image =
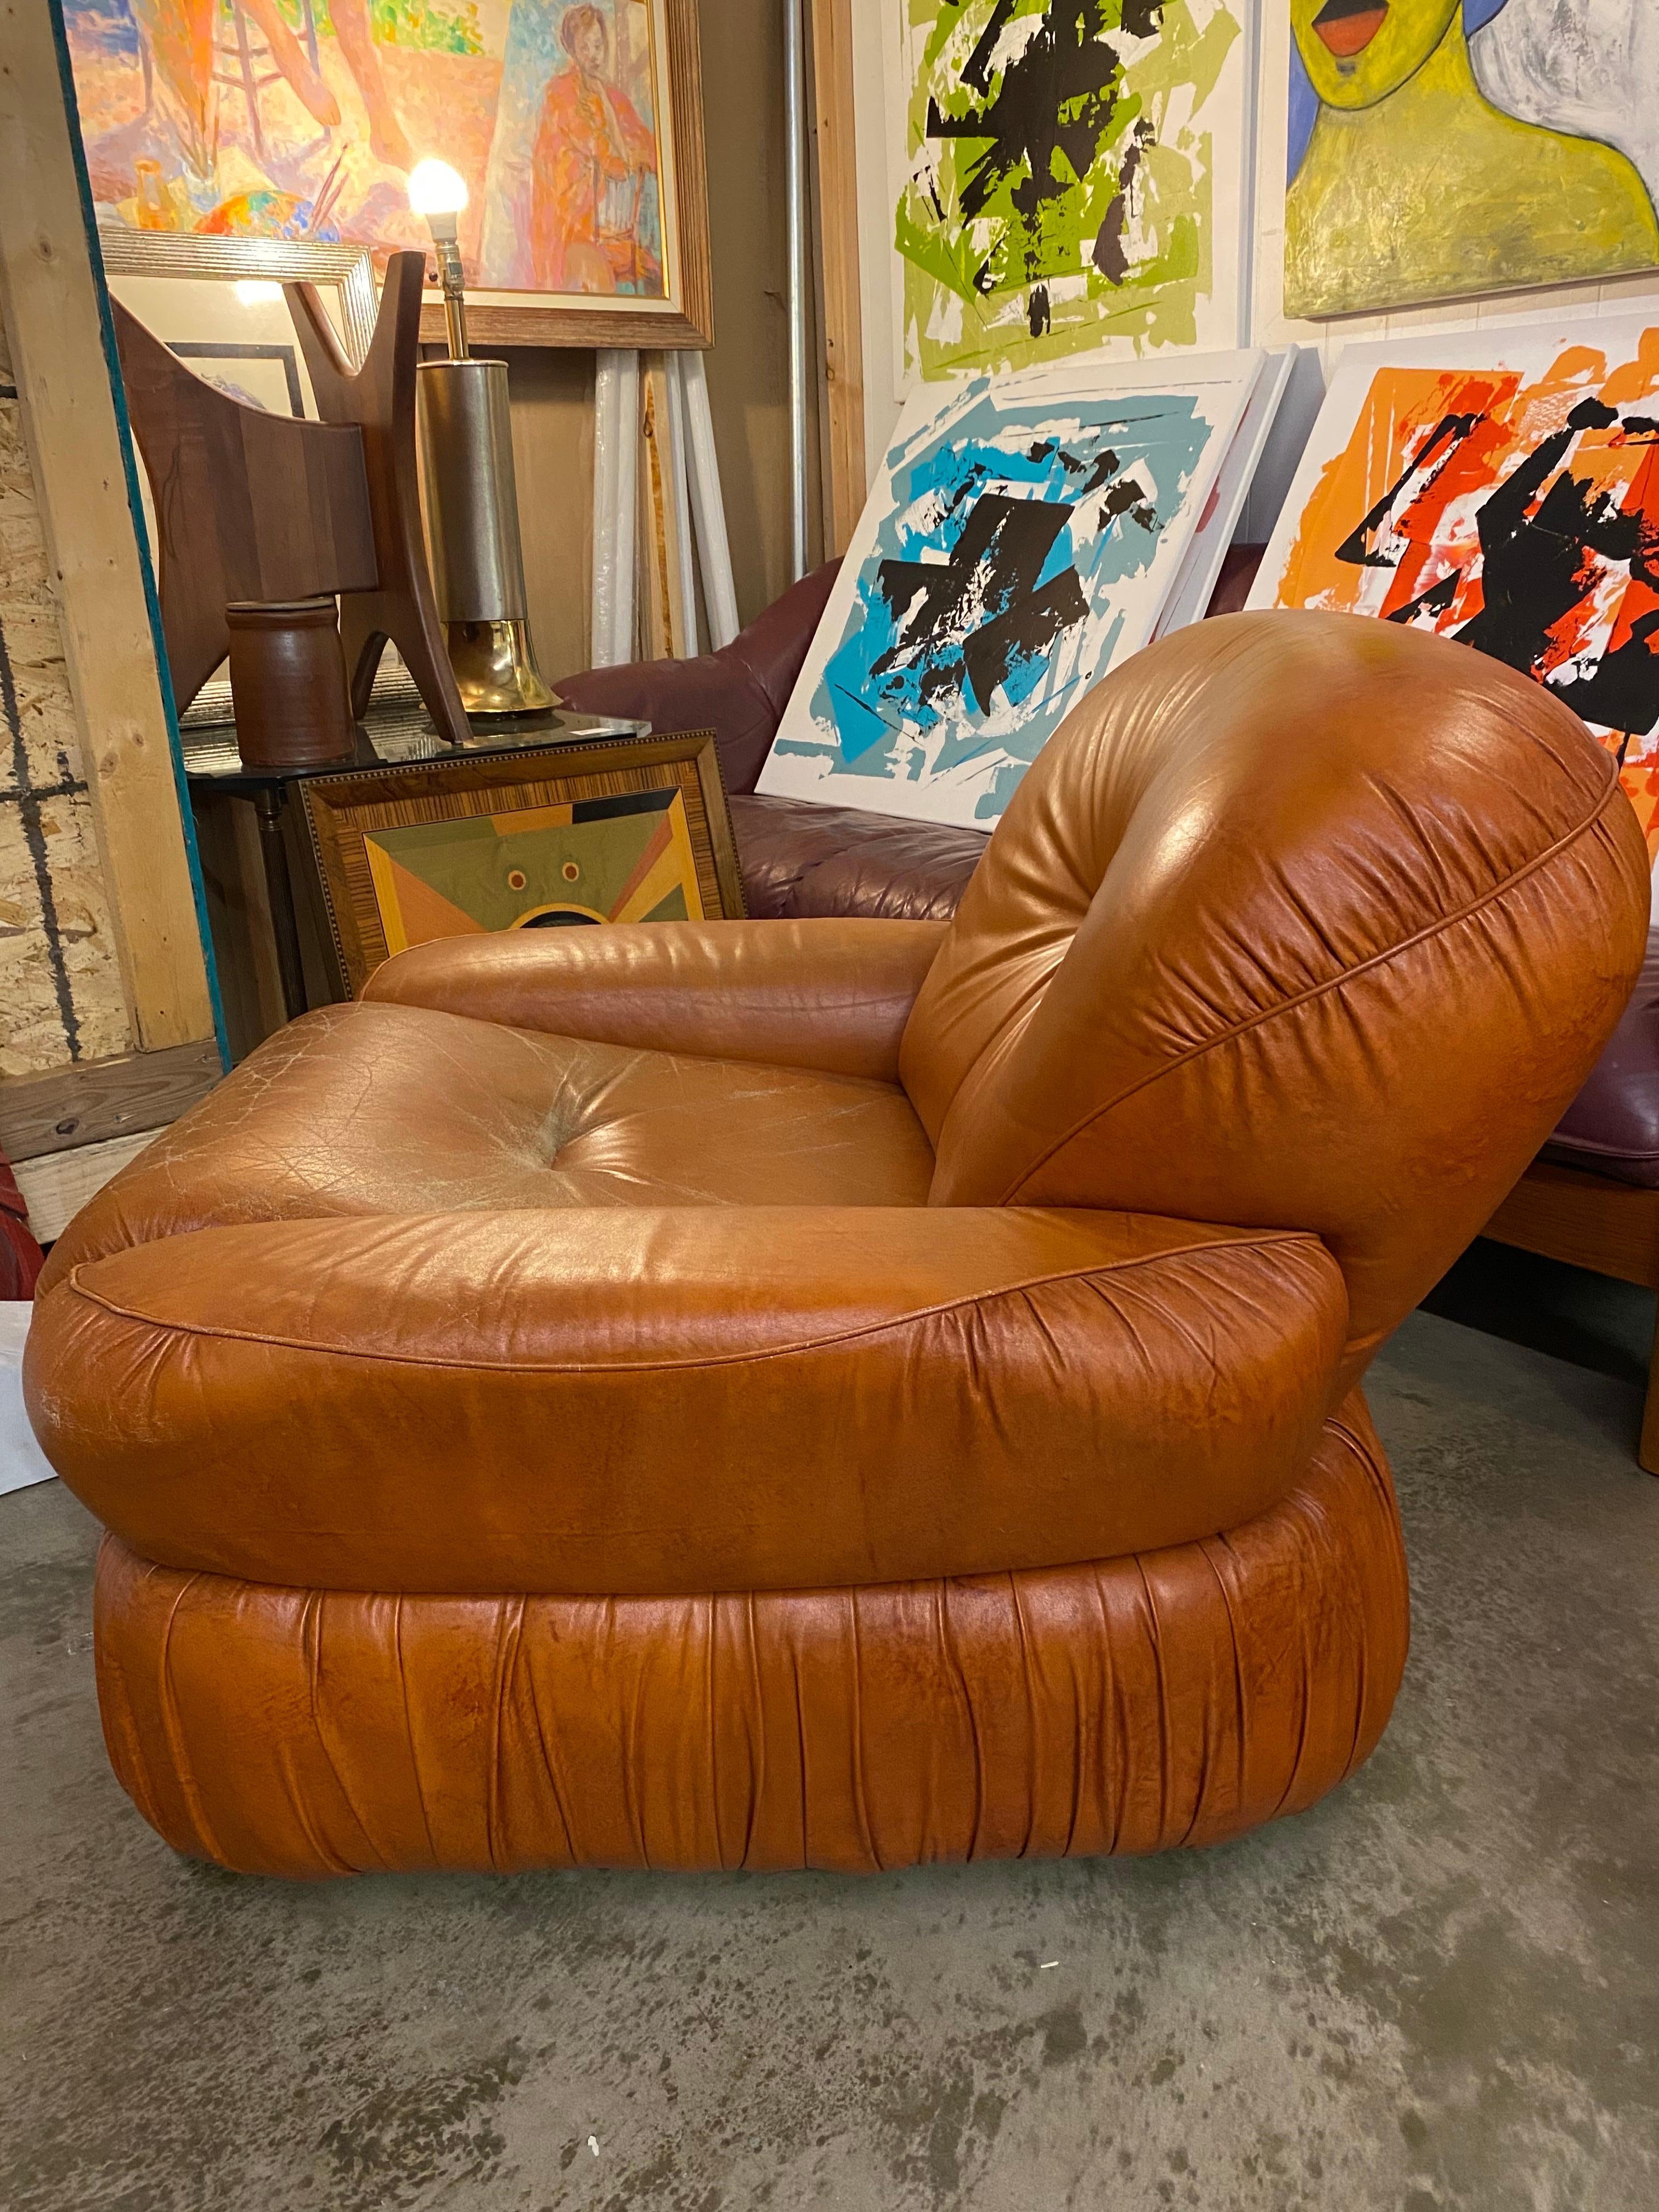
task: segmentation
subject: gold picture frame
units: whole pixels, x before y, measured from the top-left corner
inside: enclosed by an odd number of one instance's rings
[[[359,28],[347,46],[330,15],[307,8],[297,39],[276,9],[222,11],[207,62],[141,18],[123,43],[88,1],[67,11],[69,52],[100,239],[138,245],[150,273],[222,273],[291,282],[284,255],[331,253],[381,266],[389,252],[432,242],[405,196],[416,156],[439,155],[464,174],[471,204],[459,220],[471,337],[479,344],[681,349],[713,343],[713,302],[697,0],[566,0],[548,10],[479,16],[460,0],[441,0],[384,34],[363,0],[349,0]],[[425,297],[422,337],[445,338],[441,296],[434,284]],[[350,306],[355,334],[373,324],[372,300]]]
[[[344,994],[356,998],[375,969],[400,949],[440,937],[511,928],[641,920],[741,918],[747,910],[713,733],[700,732],[668,737],[592,742],[309,776],[298,782],[325,927]]]
[[[362,247],[273,240],[215,238],[139,231],[100,225],[97,233],[106,278],[169,279],[212,284],[309,283],[331,301],[343,342],[355,366],[362,364],[373,334],[378,307],[378,288],[373,256]],[[276,303],[283,325],[292,331],[285,304]],[[172,333],[158,329],[155,334],[171,345]],[[138,303],[126,298],[124,301],[146,319]]]

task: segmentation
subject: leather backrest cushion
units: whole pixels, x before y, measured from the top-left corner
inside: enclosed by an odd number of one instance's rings
[[[562,702],[577,712],[647,720],[659,733],[705,728],[714,731],[724,785],[728,793],[752,793],[826,603],[840,562],[832,562],[795,584],[720,651],[683,659],[647,660],[586,670],[560,678],[556,688]]]
[[[1188,628],[1137,656],[1077,707],[1024,778],[976,872],[906,1030],[902,1075],[938,1152],[933,1203],[1111,1206],[1322,1234],[1348,1278],[1353,1369],[1479,1229],[1553,1126],[1613,1025],[1643,958],[1649,901],[1645,846],[1610,758],[1572,714],[1524,678],[1470,647],[1358,617],[1279,612],[1232,616]]]

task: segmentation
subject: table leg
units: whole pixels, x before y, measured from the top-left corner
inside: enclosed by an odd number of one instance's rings
[[[288,1019],[294,1019],[307,1010],[307,998],[297,919],[283,830],[283,817],[288,799],[285,789],[264,786],[254,794],[253,802],[258,821],[284,1008]]]

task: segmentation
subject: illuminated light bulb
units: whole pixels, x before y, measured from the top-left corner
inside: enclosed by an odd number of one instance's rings
[[[283,301],[283,288],[279,283],[268,280],[243,279],[236,281],[232,288],[238,304],[249,308]]]
[[[419,161],[408,179],[408,194],[412,210],[425,218],[434,243],[444,301],[451,358],[462,361],[470,357],[462,271],[458,243],[457,216],[468,204],[468,191],[465,179],[450,164],[432,156]]]
[[[454,217],[467,206],[469,195],[465,180],[451,165],[435,157],[424,157],[416,166],[408,179],[408,195],[412,211],[426,218],[435,237],[455,235]],[[439,228],[447,219],[444,231]]]

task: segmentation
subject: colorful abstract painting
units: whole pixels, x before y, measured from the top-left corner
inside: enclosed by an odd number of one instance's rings
[[[1594,343],[1549,328],[1428,343],[1381,360],[1377,348],[1351,352],[1335,379],[1251,597],[1251,605],[1328,608],[1431,629],[1484,651],[1529,675],[1576,710],[1615,754],[1653,850],[1659,850],[1659,328],[1593,325]]]
[[[1659,152],[1659,30],[1652,0],[1291,0],[1284,290],[1287,314],[1321,317],[1645,269],[1659,263],[1655,152]]]
[[[1237,342],[1237,222],[1245,133],[1243,7],[1217,0],[892,0],[902,23],[894,64],[906,97],[902,119],[896,116],[895,246],[902,260],[904,371],[937,379],[969,368],[1019,366],[1117,337],[1150,346]]]
[[[365,836],[365,854],[389,953],[439,938],[466,933],[612,922],[702,919],[703,910],[682,792],[674,788],[613,795],[498,814],[378,829]]]
[[[849,549],[759,782],[760,790],[944,822],[991,827],[1047,738],[1092,683],[1148,640],[1175,580],[1264,358],[1255,352],[1189,365],[1189,374],[1164,381],[1094,362],[966,381],[945,395],[923,386],[913,396]]]
[[[665,204],[672,185],[665,129],[665,0],[63,0],[89,175],[100,223],[149,231],[361,245],[376,252],[429,246],[429,233],[408,206],[407,173],[421,156],[439,155],[462,173],[470,191],[459,234],[467,281],[478,295],[665,299]]]

